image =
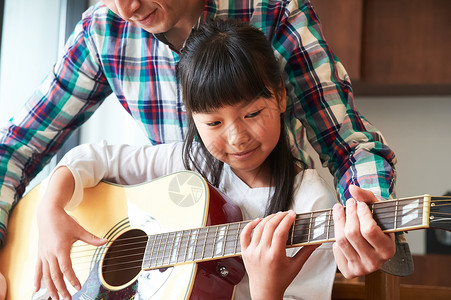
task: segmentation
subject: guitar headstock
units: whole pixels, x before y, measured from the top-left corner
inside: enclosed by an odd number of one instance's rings
[[[431,197],[430,212],[430,228],[436,228],[451,231],[451,196],[438,196],[436,197]]]

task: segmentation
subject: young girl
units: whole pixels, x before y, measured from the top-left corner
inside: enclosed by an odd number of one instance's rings
[[[256,219],[247,225],[241,235],[242,254],[248,275],[236,286],[235,299],[279,299],[283,297],[309,299],[329,299],[336,269],[331,244],[286,250],[286,238],[296,213],[332,207],[336,198],[314,169],[305,169],[292,155],[283,120],[286,106],[286,99],[282,76],[271,47],[262,32],[243,23],[217,20],[206,25],[191,35],[181,54],[178,71],[189,121],[189,129],[184,143],[137,147],[132,146],[82,145],[68,153],[49,177],[48,187],[38,213],[47,218],[39,218],[39,257],[36,270],[36,290],[43,278],[52,299],[58,299],[58,292],[66,299],[71,298],[63,279],[64,276],[77,289],[80,285],[72,269],[69,254],[72,245],[77,239],[99,247],[107,241],[92,236],[73,220],[65,211],[76,206],[82,200],[83,188],[94,186],[103,179],[123,184],[136,184],[178,171],[189,169],[198,172],[240,207],[246,220]]]

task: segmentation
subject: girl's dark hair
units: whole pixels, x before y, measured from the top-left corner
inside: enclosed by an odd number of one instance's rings
[[[188,130],[185,139],[183,154],[183,161],[186,168],[196,170],[214,186],[218,187],[223,166],[223,162],[218,160],[210,154],[199,136],[192,118],[192,113],[207,112],[229,105],[233,105],[244,102],[250,102],[260,97],[270,98],[274,95],[278,100],[284,88],[280,67],[274,55],[272,47],[262,32],[248,24],[235,20],[225,20],[215,19],[202,25],[190,35],[181,53],[177,69],[177,75],[182,87],[182,92],[188,116]],[[271,184],[275,189],[266,209],[266,214],[289,209],[293,199],[294,179],[296,175],[295,159],[292,154],[283,115],[280,115],[281,131],[279,141],[267,159],[270,168]],[[194,153],[193,142],[198,141],[200,145],[198,152]]]

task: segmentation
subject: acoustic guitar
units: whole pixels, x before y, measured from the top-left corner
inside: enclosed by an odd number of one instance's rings
[[[73,299],[233,299],[235,285],[239,283],[246,271],[240,257],[239,235],[248,221],[243,221],[240,209],[227,201],[220,193],[195,172],[183,171],[159,178],[140,185],[124,186],[103,182],[92,188],[85,189],[83,202],[74,210],[69,212],[86,230],[108,239],[108,244],[97,248],[77,241],[73,246],[71,254],[74,270],[82,285],[81,291],[72,290]],[[10,216],[6,245],[0,252],[0,270],[8,280],[7,300],[38,299],[50,299],[44,285],[38,293],[33,293],[33,279],[37,253],[37,235],[36,216],[36,210],[41,194],[39,186],[29,192],[16,206]],[[433,227],[451,230],[450,197],[433,197],[426,195],[374,203],[370,205],[374,218],[385,232],[396,232]],[[331,208],[330,209],[298,214],[287,238],[287,247],[307,245],[334,241],[334,228]]]

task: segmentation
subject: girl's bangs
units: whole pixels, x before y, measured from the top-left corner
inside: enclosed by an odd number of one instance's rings
[[[260,75],[266,73],[260,68],[259,68],[251,55],[246,55],[241,51],[224,51],[224,47],[219,48],[214,51],[207,51],[212,55],[204,55],[197,63],[202,65],[201,71],[195,70],[190,74],[189,85],[184,93],[186,104],[191,112],[206,112],[214,110],[227,105],[233,105],[247,101],[252,101],[260,97],[270,98],[272,94],[265,84],[265,79]]]

